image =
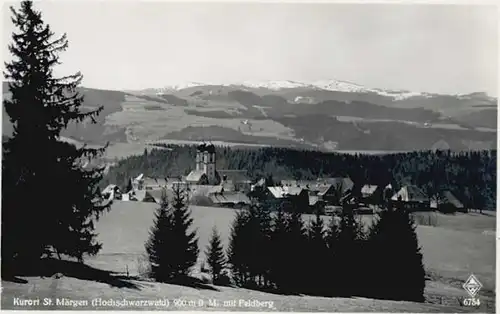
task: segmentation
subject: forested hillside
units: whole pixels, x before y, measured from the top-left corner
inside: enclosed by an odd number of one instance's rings
[[[471,208],[496,209],[496,150],[474,152],[426,151],[381,155],[356,155],[329,153],[281,148],[235,149],[217,147],[217,169],[245,169],[253,180],[261,176],[271,176],[276,180],[288,178],[301,179],[314,179],[318,177],[339,176],[349,176],[357,185],[368,184],[384,185],[391,183],[396,189],[405,184],[414,184],[420,187],[430,196],[442,189],[449,189],[465,204]],[[196,148],[192,146],[165,145],[163,149],[154,149],[140,156],[134,156],[120,161],[116,166],[111,168],[102,185],[114,183],[124,187],[128,178],[143,173],[148,176],[163,178],[184,175],[194,168]]]

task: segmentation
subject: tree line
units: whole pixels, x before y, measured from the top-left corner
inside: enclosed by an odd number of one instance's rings
[[[415,225],[409,213],[401,209],[387,209],[370,225],[365,225],[350,207],[345,206],[341,215],[328,221],[317,212],[313,219],[305,222],[300,212],[257,205],[247,210],[238,210],[232,224],[228,248],[224,248],[215,225],[205,254],[212,281],[216,285],[229,285],[283,294],[301,294],[331,297],[343,297],[360,296],[374,298],[424,302],[425,272],[415,230]],[[164,196],[146,246],[151,267],[150,276],[158,281],[181,284],[188,281],[199,254],[195,232],[191,228],[193,222],[183,192],[176,188],[171,206]]]
[[[486,209],[494,210],[496,206],[496,150],[455,152],[449,151],[420,151],[379,155],[327,153],[323,152],[272,147],[264,148],[233,149],[226,147],[216,147],[217,169],[245,169],[249,177],[254,180],[263,177],[271,177],[276,181],[283,179],[312,180],[320,177],[349,176],[358,187],[364,184],[385,185],[391,183],[394,189],[410,184],[418,185],[430,198],[443,190],[449,190],[455,195],[469,208]],[[195,166],[196,147],[158,144],[162,148],[154,149],[142,155],[125,158],[117,163],[103,180],[102,185],[113,183],[125,188],[128,179],[141,173],[154,177],[176,177],[188,174]]]

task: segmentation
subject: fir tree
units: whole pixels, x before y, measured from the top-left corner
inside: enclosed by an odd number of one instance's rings
[[[220,284],[221,280],[226,264],[226,260],[220,237],[218,232],[215,226],[214,226],[210,240],[209,245],[207,248],[206,253],[209,270],[212,277],[212,282],[215,284]]]
[[[317,209],[314,220],[310,221],[307,230],[307,235],[308,237],[307,242],[308,270],[309,274],[307,284],[307,292],[316,295],[325,295],[329,289],[328,285],[330,284],[325,275],[325,271],[328,266],[328,249],[326,241],[324,223],[319,211]]]
[[[423,257],[419,246],[414,222],[411,215],[406,210],[388,210],[380,213],[380,218],[377,223],[372,229],[370,236],[370,244],[372,260],[372,265],[376,270],[370,278],[370,296],[378,298],[422,302],[424,301],[425,271],[422,260]],[[379,284],[383,281],[383,285]]]
[[[362,250],[365,239],[365,234],[362,226],[358,220],[356,220],[352,206],[345,204],[342,211],[338,236],[336,241],[335,256],[335,263],[337,268],[343,270],[337,273],[335,282],[338,286],[338,291],[341,296],[351,296],[357,294],[363,287],[362,283],[363,281],[362,268],[363,254]]]
[[[9,50],[14,57],[13,61],[5,64],[4,76],[9,83],[10,99],[3,99],[4,108],[15,129],[12,135],[4,144],[2,177],[2,265],[6,267],[16,265],[33,267],[44,253],[73,256],[82,262],[84,254],[95,255],[102,246],[95,239],[94,224],[101,213],[109,207],[100,196],[97,187],[103,175],[104,168],[83,169],[83,163],[103,153],[105,148],[99,149],[79,148],[60,139],[60,133],[72,123],[80,123],[89,118],[93,122],[102,109],[83,113],[80,109],[84,99],[76,90],[82,79],[81,73],[59,78],[53,76],[54,67],[58,64],[58,54],[68,48],[66,34],[56,39],[50,27],[42,19],[41,13],[35,10],[31,1],[22,1],[19,10],[12,8],[12,21],[17,29],[13,35]],[[49,183],[57,184],[58,195],[54,195],[54,185]],[[35,155],[32,150],[36,147],[41,147]]]
[[[272,228],[270,246],[271,251],[270,266],[270,279],[277,291],[283,292],[287,292],[287,277],[289,276],[286,266],[288,262],[287,257],[287,245],[289,245],[287,238],[287,218],[286,214],[281,207],[278,207],[272,221]]]
[[[288,214],[287,225],[287,236],[286,255],[289,262],[283,267],[286,267],[288,273],[287,282],[287,289],[289,289],[291,293],[303,293],[306,286],[308,273],[304,271],[304,266],[306,266],[308,257],[303,253],[307,251],[306,248],[307,244],[306,239],[306,232],[301,213],[297,211]]]
[[[255,276],[256,285],[261,288],[268,288],[270,285],[270,259],[271,249],[270,245],[271,237],[272,219],[269,208],[266,206],[257,205],[252,207],[250,214],[251,227],[249,236],[252,240],[251,257],[252,258],[251,269]]]
[[[151,230],[150,237],[146,245],[146,250],[149,256],[153,276],[157,281],[164,282],[175,282],[180,283],[186,280],[190,274],[191,270],[196,263],[199,251],[195,231],[189,231],[193,223],[190,211],[186,204],[185,192],[179,187],[175,187],[171,207],[166,203],[166,197],[162,197],[161,205],[156,214],[155,224]]]
[[[252,240],[249,236],[249,230],[248,226],[250,221],[250,217],[249,212],[245,210],[241,210],[236,213],[236,216],[232,224],[229,245],[227,250],[228,262],[231,272],[231,276],[234,282],[237,286],[244,287],[251,285],[252,281],[250,270],[251,261],[250,250]]]
[[[339,221],[337,220],[337,216],[332,216],[325,233],[326,255],[326,260],[325,273],[324,278],[330,283],[326,292],[325,292],[327,296],[333,296],[337,295],[340,287],[337,283],[336,277],[340,268],[338,267],[337,256],[339,234],[340,232]]]

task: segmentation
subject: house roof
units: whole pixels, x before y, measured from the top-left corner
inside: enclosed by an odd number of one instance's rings
[[[144,190],[138,190],[128,194],[131,196],[129,197],[135,199],[138,201],[143,201],[146,197],[146,191]]]
[[[457,208],[462,208],[465,206],[448,190],[441,192],[440,198],[436,201],[435,199],[431,200],[431,208],[437,208],[438,203],[441,204],[451,204]]]
[[[451,192],[451,191],[446,190],[448,191],[444,191],[442,197],[444,202],[452,204],[456,207],[459,208],[463,208],[464,206]]]
[[[105,194],[114,192],[117,187],[117,185],[113,184],[108,185],[104,190],[102,190],[101,194]]]
[[[167,180],[165,179],[160,178],[144,177],[143,180],[143,185],[146,186],[162,186],[166,187],[167,185]]]
[[[213,203],[219,204],[230,203],[235,204],[242,203],[247,204],[251,204],[251,202],[249,198],[244,194],[239,192],[234,193],[213,194],[209,196]]]
[[[324,184],[330,184],[334,186],[339,185],[337,184],[342,184],[343,193],[344,192],[353,188],[354,184],[354,182],[348,177],[334,177],[332,178],[322,178],[317,180],[318,182],[322,182]]]
[[[200,181],[200,180],[205,173],[201,170],[194,170],[190,172],[186,178],[186,181],[196,182]]]
[[[317,196],[310,195],[309,198],[309,205],[312,206],[317,205],[315,204],[319,201],[319,197]]]
[[[429,198],[425,195],[423,191],[417,187],[413,185],[407,185],[409,186],[404,186],[396,193],[392,196],[391,200],[398,200],[401,196],[401,200],[405,202],[428,202]]]
[[[139,181],[143,179],[144,176],[141,172],[141,174],[135,178],[134,179],[134,180]]]
[[[246,170],[230,170],[222,169],[217,171],[221,179],[225,176],[226,176],[226,180],[230,180],[236,183],[243,183],[243,182],[247,183],[251,183],[251,181],[248,177],[246,173]]]
[[[325,184],[323,185],[318,185],[316,191],[319,193],[317,194],[321,196],[325,195],[332,186],[331,184]]]
[[[283,187],[267,187],[270,192],[272,193],[275,198],[282,198],[288,195],[299,195],[303,190],[302,188],[296,187],[290,187],[287,186]]]
[[[266,185],[266,179],[264,178],[259,179],[257,182],[256,182],[254,186],[262,186]]]
[[[371,195],[377,190],[378,186],[376,185],[369,185],[365,184],[361,189],[361,193],[365,195]]]

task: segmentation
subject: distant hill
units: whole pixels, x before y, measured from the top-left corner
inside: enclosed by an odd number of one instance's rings
[[[83,88],[78,89],[86,97],[82,110],[92,110],[103,104],[104,110],[95,125],[72,125],[62,134],[66,137],[93,144],[116,143],[136,143],[153,142],[160,139],[187,140],[211,139],[220,141],[276,145],[296,145],[327,150],[366,150],[391,151],[429,149],[437,142],[444,141],[454,150],[461,150],[496,147],[497,99],[480,92],[466,95],[443,95],[405,91],[395,91],[364,87],[354,83],[335,80],[312,82],[278,81],[225,84],[182,83],[162,88],[152,88],[136,91],[118,91]],[[7,116],[3,110],[3,135],[11,135],[12,127]],[[3,82],[3,97],[9,97],[8,86]]]

